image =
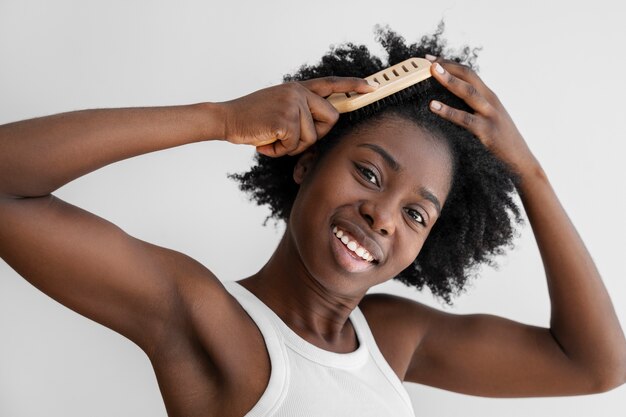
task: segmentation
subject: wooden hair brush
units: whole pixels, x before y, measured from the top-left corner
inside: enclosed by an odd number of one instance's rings
[[[355,92],[345,93],[335,93],[326,98],[336,108],[339,113],[346,113],[361,109],[371,104],[387,98],[401,91],[410,93],[410,91],[403,91],[430,77],[431,77],[430,67],[432,62],[422,58],[410,58],[365,78],[365,80],[378,83],[378,87],[374,92],[360,94]]]
[[[367,116],[373,113],[385,103],[396,103],[416,92],[416,85],[431,76],[430,67],[432,62],[423,58],[410,58],[406,60],[387,68],[365,78],[365,80],[378,83],[378,88],[374,91],[367,93],[359,93],[353,92],[332,94],[326,98],[339,113],[350,113],[354,112],[357,117]],[[261,146],[273,143],[275,139],[256,145]]]

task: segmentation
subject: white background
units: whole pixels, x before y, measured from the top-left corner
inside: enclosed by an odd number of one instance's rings
[[[434,29],[441,18],[445,18],[450,46],[469,44],[484,47],[479,60],[482,78],[501,98],[547,172],[562,201],[598,265],[622,323],[626,323],[625,239],[624,99],[626,95],[623,8],[619,2],[528,1],[524,2],[446,0],[434,2],[312,1],[89,1],[1,0],[0,5],[0,123],[76,109],[102,107],[167,105],[229,99],[280,82],[281,76],[306,62],[315,62],[331,45],[350,40],[376,47],[373,32],[374,24],[388,24],[411,41]],[[250,204],[225,175],[247,169],[254,150],[222,143],[202,143],[147,155],[112,165],[77,180],[58,191],[60,197],[108,219],[139,238],[185,252],[207,265],[223,280],[238,279],[256,271],[273,251],[283,228],[260,226],[268,211]],[[119,335],[72,312],[41,294],[0,261],[0,417],[77,416],[166,416],[150,363],[138,348]],[[525,227],[512,253],[499,260],[500,270],[486,269],[449,312],[491,312],[527,323],[547,326],[550,308],[541,263],[530,229]],[[602,395],[569,398],[497,400],[465,396],[407,383],[417,416],[549,416],[612,416],[626,409],[626,386]],[[394,283],[376,290],[394,291],[444,309],[427,293],[420,294]]]

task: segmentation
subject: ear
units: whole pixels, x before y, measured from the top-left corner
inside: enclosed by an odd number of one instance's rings
[[[294,182],[299,185],[303,182],[306,177],[312,170],[317,160],[317,152],[308,150],[303,153],[300,157],[296,163],[294,167],[293,176]]]

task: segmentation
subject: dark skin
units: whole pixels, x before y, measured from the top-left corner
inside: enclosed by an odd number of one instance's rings
[[[314,345],[333,352],[351,352],[358,344],[348,316],[357,305],[364,311],[381,351],[400,379],[485,397],[567,395],[606,391],[623,383],[626,375],[626,342],[608,295],[588,253],[549,184],[548,179],[498,99],[471,70],[454,63],[439,61],[445,71],[440,74],[433,65],[432,75],[476,110],[472,115],[433,102],[432,111],[472,131],[495,154],[518,171],[523,179],[520,191],[544,263],[552,305],[551,328],[534,327],[492,316],[447,314],[406,299],[384,295],[365,295],[369,287],[392,278],[415,258],[438,216],[435,200],[445,205],[451,176],[448,149],[428,133],[405,120],[390,118],[345,138],[324,158],[305,150],[332,127],[339,116],[323,98],[333,92],[372,90],[362,79],[321,79],[269,88],[230,102],[164,108],[81,111],[0,126],[0,256],[35,286],[68,307],[124,335],[139,346],[151,359],[169,416],[243,416],[263,394],[270,374],[270,364],[260,331],[212,272],[186,255],[133,238],[109,222],[50,195],[67,182],[110,163],[144,153],[205,140],[224,138],[231,142],[261,145],[276,137],[276,142],[258,147],[259,152],[274,156],[303,153],[293,175],[300,189],[285,235],[271,259],[258,273],[241,282],[275,311],[293,330]],[[357,238],[375,259],[370,262],[354,258],[332,233],[336,225]],[[397,162],[397,170],[379,150]]]
[[[329,350],[347,352],[354,350],[356,342],[353,330],[345,327],[349,313],[359,305],[368,289],[395,276],[415,259],[438,215],[436,204],[417,193],[422,188],[427,188],[440,201],[445,201],[451,180],[450,154],[446,147],[411,122],[398,118],[390,119],[349,134],[333,150],[318,161],[313,153],[304,155],[296,167],[293,178],[301,187],[293,207],[286,232],[272,258],[258,273],[242,282],[283,318],[285,322],[296,325],[296,331],[312,343]],[[356,258],[332,232],[335,226],[347,231],[376,258],[370,262]],[[396,167],[381,155],[393,158]],[[342,343],[342,336],[348,340]]]

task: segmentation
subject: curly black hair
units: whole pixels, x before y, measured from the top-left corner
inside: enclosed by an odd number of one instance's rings
[[[472,111],[465,103],[432,78],[419,82],[419,89],[413,89],[410,94],[398,95],[392,100],[382,100],[374,110],[342,115],[325,139],[318,141],[314,146],[320,156],[327,152],[347,133],[360,126],[378,121],[390,116],[399,116],[415,123],[447,144],[452,154],[453,162],[452,186],[439,218],[414,262],[394,278],[420,290],[426,285],[435,296],[450,304],[453,295],[458,295],[464,288],[471,273],[479,264],[486,263],[492,265],[494,256],[502,254],[505,247],[512,247],[516,224],[523,222],[514,197],[520,178],[511,168],[497,158],[470,132],[434,114],[428,107],[430,101],[434,99],[468,112]],[[432,35],[423,36],[419,42],[407,45],[405,39],[387,27],[376,27],[377,39],[389,55],[386,63],[371,54],[366,46],[349,43],[334,47],[315,65],[303,65],[296,73],[284,76],[284,82],[297,81],[326,76],[342,76],[365,77],[411,57],[422,57],[426,54],[444,57],[476,69],[475,61],[478,49],[466,47],[456,52],[448,50],[443,36],[444,26],[442,22]],[[246,192],[260,205],[268,205],[271,211],[270,217],[286,221],[299,188],[291,177],[298,156],[273,158],[258,154],[254,157],[256,164],[247,172],[230,176],[240,182],[240,189]]]

